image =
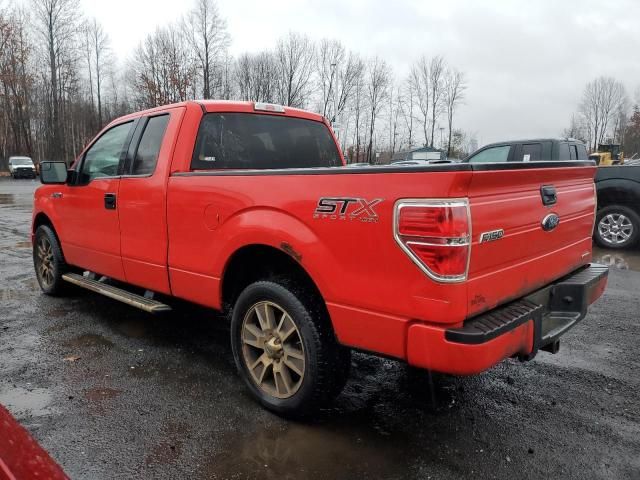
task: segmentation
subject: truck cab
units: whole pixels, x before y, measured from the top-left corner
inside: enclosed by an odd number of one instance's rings
[[[554,161],[580,161],[588,159],[586,147],[583,142],[573,139],[550,139],[536,139],[500,142],[490,144],[482,147],[469,155],[463,162],[470,163],[492,163],[515,162]]]

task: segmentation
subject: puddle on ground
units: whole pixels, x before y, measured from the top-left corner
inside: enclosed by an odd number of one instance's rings
[[[147,332],[148,327],[146,322],[142,320],[126,320],[113,325],[115,330],[128,337],[133,338],[140,338],[144,336]]]
[[[109,388],[93,388],[85,391],[85,398],[91,402],[95,402],[99,403],[105,400],[109,400],[118,397],[122,392],[122,390],[115,389]]]
[[[175,462],[181,456],[184,441],[183,439],[188,436],[188,428],[185,424],[170,422],[163,428],[163,440],[152,449],[145,459],[146,465],[156,464],[163,465],[167,465]]]
[[[40,287],[38,281],[35,277],[31,277],[20,282],[25,286],[25,287],[34,290],[40,290]]]
[[[109,401],[116,398],[122,394],[122,390],[105,387],[97,387],[87,390],[84,394],[84,398],[90,402],[87,406],[89,412],[93,414],[102,416],[106,414],[107,408],[112,403]]]
[[[12,289],[0,289],[0,301],[8,301],[27,297],[31,297],[32,293],[24,290]]]
[[[9,409],[12,413],[18,417],[23,415],[38,416],[45,415],[51,413],[50,405],[51,401],[51,395],[48,390],[41,388],[26,388],[15,386],[11,386],[0,390],[0,403]]]
[[[56,307],[49,309],[47,312],[47,316],[51,318],[62,318],[66,316],[67,314],[71,313],[71,310],[61,307]]]
[[[4,194],[0,193],[0,205],[4,205],[13,204],[15,203],[14,196],[13,194]]]
[[[97,334],[83,334],[65,342],[65,345],[69,347],[106,347],[110,348],[114,346],[113,342],[101,335]]]
[[[616,269],[625,270],[640,271],[640,250],[636,249],[618,250],[612,250],[593,246],[593,262],[604,264]]]
[[[402,439],[381,435],[374,431],[364,428],[360,431],[354,431],[352,426],[336,426],[306,425],[291,423],[282,427],[263,428],[253,432],[238,430],[239,435],[224,446],[222,453],[213,457],[200,473],[205,478],[256,478],[284,480],[305,478],[310,479],[341,478],[389,478],[397,474],[399,465],[406,465],[406,460],[410,449]]]

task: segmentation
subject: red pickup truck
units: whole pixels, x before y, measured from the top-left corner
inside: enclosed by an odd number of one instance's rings
[[[540,350],[557,351],[560,336],[584,317],[588,306],[604,292],[608,268],[590,263],[595,205],[592,161],[347,167],[329,126],[322,116],[296,109],[260,103],[205,101],[172,105],[132,114],[112,122],[91,142],[69,171],[61,162],[42,162],[42,186],[36,191],[33,218],[34,264],[42,291],[55,296],[73,283],[153,313],[171,308],[162,299],[174,296],[231,314],[231,343],[237,367],[253,395],[266,407],[281,414],[303,414],[323,405],[339,392],[347,379],[352,348],[401,359],[414,366],[460,375],[477,374],[508,357],[531,358]]]

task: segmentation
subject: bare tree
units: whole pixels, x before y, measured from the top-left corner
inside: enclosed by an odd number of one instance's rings
[[[87,61],[87,70],[89,78],[89,83],[90,93],[92,104],[95,100],[97,111],[97,122],[98,126],[103,126],[103,86],[106,70],[112,63],[109,38],[101,24],[95,18],[87,21],[82,25],[83,44]]]
[[[202,96],[208,99],[220,94],[223,90],[224,72],[223,68],[229,41],[229,36],[227,30],[226,21],[221,15],[215,0],[196,0],[196,5],[183,20],[182,27],[190,48],[197,60],[198,66],[198,72],[201,77],[202,89]]]
[[[429,62],[427,58],[423,56],[412,67],[409,78],[409,87],[412,91],[421,115],[422,125],[422,129],[424,137],[424,145],[429,145],[429,128],[430,88]]]
[[[315,48],[308,36],[291,32],[277,42],[275,56],[278,69],[278,81],[277,85],[278,103],[289,106],[303,108],[309,100],[309,88],[312,83],[312,75],[314,68]]]
[[[235,75],[238,93],[241,99],[256,102],[274,102],[277,94],[278,72],[278,68],[273,54],[269,52],[263,52],[256,54],[244,54],[239,57],[236,64]]]
[[[370,61],[367,68],[366,79],[367,98],[369,109],[369,136],[367,150],[367,160],[370,164],[373,159],[373,150],[375,127],[377,117],[380,110],[387,99],[391,82],[391,70],[387,63],[383,60],[376,56],[375,58]]]
[[[77,22],[79,7],[78,0],[31,0],[36,22],[36,27],[44,43],[49,71],[50,105],[50,130],[49,155],[53,158],[59,158],[63,153],[60,116],[62,107],[61,103],[61,78],[63,65],[70,57],[74,48],[74,41],[77,29]]]
[[[389,121],[389,147],[391,158],[395,152],[399,144],[400,128],[400,122],[403,100],[401,87],[398,86],[396,89],[390,88],[388,97],[389,103],[389,109],[388,113]]]
[[[144,108],[150,108],[155,106],[187,100],[191,95],[192,91],[195,66],[191,59],[190,53],[184,42],[179,30],[174,25],[164,28],[158,28],[153,34],[149,35],[135,51],[131,67],[133,74],[134,87],[137,97],[137,104]]]
[[[355,162],[360,162],[360,155],[363,143],[361,135],[363,114],[365,106],[365,85],[364,72],[360,72],[362,73],[355,79],[353,108],[354,116],[354,138],[352,142],[355,146],[354,150],[355,156],[353,157]]]
[[[595,151],[599,143],[603,143],[611,125],[615,122],[615,119],[623,109],[627,98],[625,89],[623,84],[611,77],[606,77],[602,76],[590,82],[586,85],[580,109],[589,131],[592,147]]]
[[[364,69],[364,62],[354,53],[347,53],[343,45],[338,40],[321,40],[318,50],[318,58],[317,67],[319,90],[321,94],[321,110],[324,117],[329,119],[332,124],[341,116],[347,107],[358,77]]]
[[[7,157],[7,149],[14,153],[25,153],[31,155],[33,150],[31,124],[30,120],[31,104],[30,99],[33,92],[34,79],[29,68],[29,64],[32,58],[32,51],[27,34],[26,29],[28,18],[23,10],[10,11],[5,15],[0,9],[0,143],[0,157]]]
[[[431,117],[431,129],[430,146],[434,147],[434,132],[437,118],[441,115],[444,101],[444,78],[446,69],[446,65],[444,60],[441,56],[437,56],[432,58],[429,64],[429,83],[430,95]]]
[[[583,118],[574,114],[572,114],[569,127],[563,130],[562,136],[566,138],[572,138],[580,140],[586,143],[589,143],[589,137],[587,132],[587,128]]]
[[[447,115],[448,131],[447,156],[450,156],[451,152],[454,113],[457,107],[463,99],[466,88],[465,78],[463,73],[455,69],[448,69],[445,74],[444,85],[444,101]]]
[[[415,91],[412,87],[411,75],[404,83],[402,87],[402,95],[400,95],[399,107],[406,131],[407,135],[407,145],[410,150],[413,146],[413,140],[414,122],[415,118],[414,114],[415,98]]]

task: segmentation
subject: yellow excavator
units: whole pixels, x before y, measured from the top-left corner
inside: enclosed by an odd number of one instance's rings
[[[589,155],[589,159],[595,161],[596,165],[603,166],[620,165],[624,163],[624,153],[621,151],[620,144],[599,144],[597,151],[593,152]]]

